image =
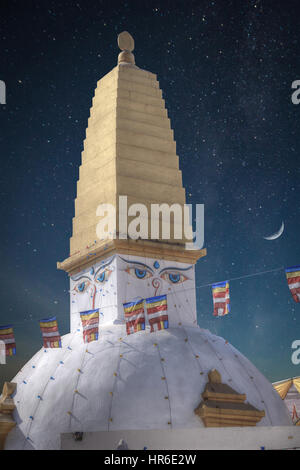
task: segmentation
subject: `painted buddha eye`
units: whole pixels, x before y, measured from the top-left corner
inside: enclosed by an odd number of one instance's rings
[[[152,277],[152,273],[146,269],[142,269],[138,267],[128,267],[125,271],[132,276],[136,277],[138,279],[146,279]]]
[[[181,275],[179,274],[174,274],[170,273],[169,276],[169,280],[173,283],[178,283],[180,280]]]
[[[79,282],[75,287],[75,290],[79,293],[84,293],[90,284],[90,282],[88,281],[81,281],[83,282]]]
[[[96,279],[95,279],[97,283],[102,283],[106,282],[109,278],[111,274],[112,270],[107,269],[97,274]]]
[[[141,279],[145,278],[145,277],[147,273],[147,271],[146,270],[142,270],[135,268],[135,274],[137,278]]]
[[[168,272],[170,271],[165,271],[160,277],[164,280],[165,280],[170,284],[179,284],[184,282],[187,280],[189,280],[189,278],[180,272],[174,272],[176,271]]]
[[[97,281],[100,282],[104,282],[105,278],[105,273],[106,275],[105,270],[104,272],[100,274],[97,278]]]

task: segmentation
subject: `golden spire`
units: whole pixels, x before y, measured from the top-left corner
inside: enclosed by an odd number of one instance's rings
[[[181,262],[194,263],[205,254],[205,250],[186,250],[185,246],[186,240],[184,233],[180,238],[175,237],[175,228],[183,227],[183,220],[177,223],[170,219],[170,237],[164,237],[162,233],[162,213],[152,216],[152,204],[172,206],[177,203],[182,209],[186,201],[173,132],[156,75],[134,66],[134,40],[128,32],[122,32],[118,37],[118,44],[121,50],[118,65],[98,82],[88,123],[77,187],[77,196],[75,202],[75,216],[72,222],[72,236],[70,240],[70,256],[57,266],[72,274],[114,253],[131,254],[158,259],[164,258]],[[128,209],[136,204],[143,204],[145,211],[145,232],[139,241],[127,237],[127,230],[130,223],[135,220],[135,216],[128,213]],[[102,216],[97,210],[107,204],[115,208],[115,228],[103,238],[97,236],[97,227]],[[120,221],[120,216],[123,212],[126,218],[126,228]],[[153,234],[152,227],[155,218],[159,230]],[[126,196],[126,210],[120,202],[120,198]]]

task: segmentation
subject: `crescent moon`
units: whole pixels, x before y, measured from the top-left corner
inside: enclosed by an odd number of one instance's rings
[[[282,224],[279,230],[273,234],[267,237],[263,237],[264,239],[269,240],[274,240],[280,237],[282,234],[284,230],[284,222],[282,222]]]

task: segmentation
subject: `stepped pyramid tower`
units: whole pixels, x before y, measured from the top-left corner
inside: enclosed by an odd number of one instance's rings
[[[70,333],[61,338],[61,347],[41,348],[6,387],[0,400],[0,436],[7,449],[47,449],[74,448],[116,448],[120,439],[129,440],[129,448],[194,449],[206,442],[209,449],[215,445],[214,434],[204,434],[210,428],[291,425],[286,407],[272,386],[253,364],[229,343],[197,325],[195,282],[195,262],[206,254],[205,249],[187,249],[188,235],[175,236],[175,230],[183,226],[183,221],[172,219],[170,237],[151,229],[161,218],[160,212],[150,218],[148,210],[141,213],[140,236],[129,238],[127,230],[137,217],[133,209],[124,225],[123,197],[127,197],[128,209],[139,203],[150,210],[151,204],[185,204],[185,196],[173,134],[156,76],[137,67],[134,62],[132,37],[125,32],[118,36],[120,52],[117,66],[98,82],[88,125],[80,169],[69,257],[57,265],[70,275]],[[106,221],[107,231],[102,230],[99,238],[99,221]],[[9,418],[1,415],[2,408]]]
[[[75,216],[73,220],[73,232],[70,242],[70,256],[57,267],[66,271],[71,275],[71,291],[77,288],[72,282],[74,275],[117,253],[121,258],[115,258],[116,282],[118,296],[118,302],[109,295],[100,302],[103,310],[109,304],[109,315],[104,312],[101,320],[104,324],[108,319],[124,319],[123,305],[125,296],[128,300],[137,296],[127,287],[125,295],[122,275],[124,257],[141,264],[145,258],[151,259],[150,264],[156,262],[160,272],[166,260],[172,261],[180,267],[182,274],[187,267],[194,278],[194,265],[199,258],[205,256],[206,250],[186,249],[184,205],[186,201],[174,138],[161,90],[155,74],[137,68],[133,54],[134,42],[128,32],[122,32],[118,38],[118,44],[122,50],[118,58],[118,65],[98,82],[90,114],[77,186],[77,197],[75,201]],[[196,324],[196,305],[195,290],[190,286],[188,312],[182,312],[180,316],[175,311],[170,318],[171,325],[183,321]],[[86,310],[98,307],[97,292],[93,302],[83,302],[84,296],[80,296],[80,301],[71,302],[71,325],[74,329],[78,322],[78,314],[82,309]],[[111,216],[107,215],[107,226],[112,222],[111,229],[98,238],[97,227],[101,218],[97,215],[99,205],[109,205],[115,209]],[[143,205],[143,212],[138,215],[142,230],[139,239],[132,239],[128,233],[130,225],[136,218],[136,214],[130,215],[128,208]],[[153,211],[155,204],[158,208],[165,206],[169,215],[169,228],[166,239],[164,239],[162,213]],[[153,296],[162,293],[162,278],[156,274],[151,281],[153,285]],[[175,205],[179,208],[180,220],[176,222],[169,209]],[[185,278],[175,270],[173,274],[180,282]],[[153,237],[154,224],[158,227]],[[126,197],[125,208],[121,203]],[[179,228],[179,236],[174,237]]]
[[[163,254],[166,259],[195,263],[198,259],[206,254],[206,250],[185,250],[184,228],[179,227],[182,233],[182,237],[174,239],[174,224],[171,219],[170,236],[167,240],[163,240],[161,229],[161,216],[159,220],[159,230],[154,240],[151,234],[151,204],[176,204],[182,208],[186,201],[173,132],[156,75],[136,67],[133,53],[134,43],[132,37],[125,32],[119,35],[119,45],[122,50],[118,59],[118,65],[98,82],[91,110],[77,186],[77,197],[75,201],[75,216],[73,220],[73,234],[70,241],[70,257],[62,263],[58,263],[58,267],[72,273],[87,264],[86,260],[91,250],[96,254],[96,258],[106,257],[110,253],[130,253],[143,256],[148,255],[159,259]],[[127,231],[127,227],[135,217],[129,215],[123,234],[120,225],[120,196],[127,196],[127,207],[136,204],[143,204],[147,209],[149,216],[145,233],[137,243],[123,238]],[[96,228],[100,218],[96,215],[98,204],[112,204],[116,209],[115,240],[107,234],[107,239],[98,240]]]

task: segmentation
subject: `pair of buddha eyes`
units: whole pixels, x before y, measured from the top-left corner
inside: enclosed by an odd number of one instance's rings
[[[108,281],[109,278],[113,270],[107,269],[97,274],[94,280],[97,284],[102,284]],[[84,293],[87,289],[92,283],[91,281],[87,279],[78,283],[74,288],[76,292],[80,293]]]
[[[180,272],[175,270],[166,270],[162,273],[161,273],[159,277],[164,280],[171,284],[177,284],[182,283],[189,279],[189,278]],[[153,277],[153,273],[149,270],[145,268],[146,269],[142,269],[139,267],[128,267],[125,271],[129,274],[139,279],[145,279]]]
[[[190,279],[182,273],[178,271],[174,270],[167,270],[160,274],[160,278],[166,281],[170,284],[179,284],[184,282]],[[129,267],[125,269],[128,274],[141,280],[148,279],[153,277],[153,273],[147,269],[142,269],[139,267]],[[102,284],[107,282],[112,272],[109,268],[96,275],[95,280],[96,284]],[[93,282],[87,279],[78,283],[75,287],[75,291],[78,293],[84,293],[87,289]]]

